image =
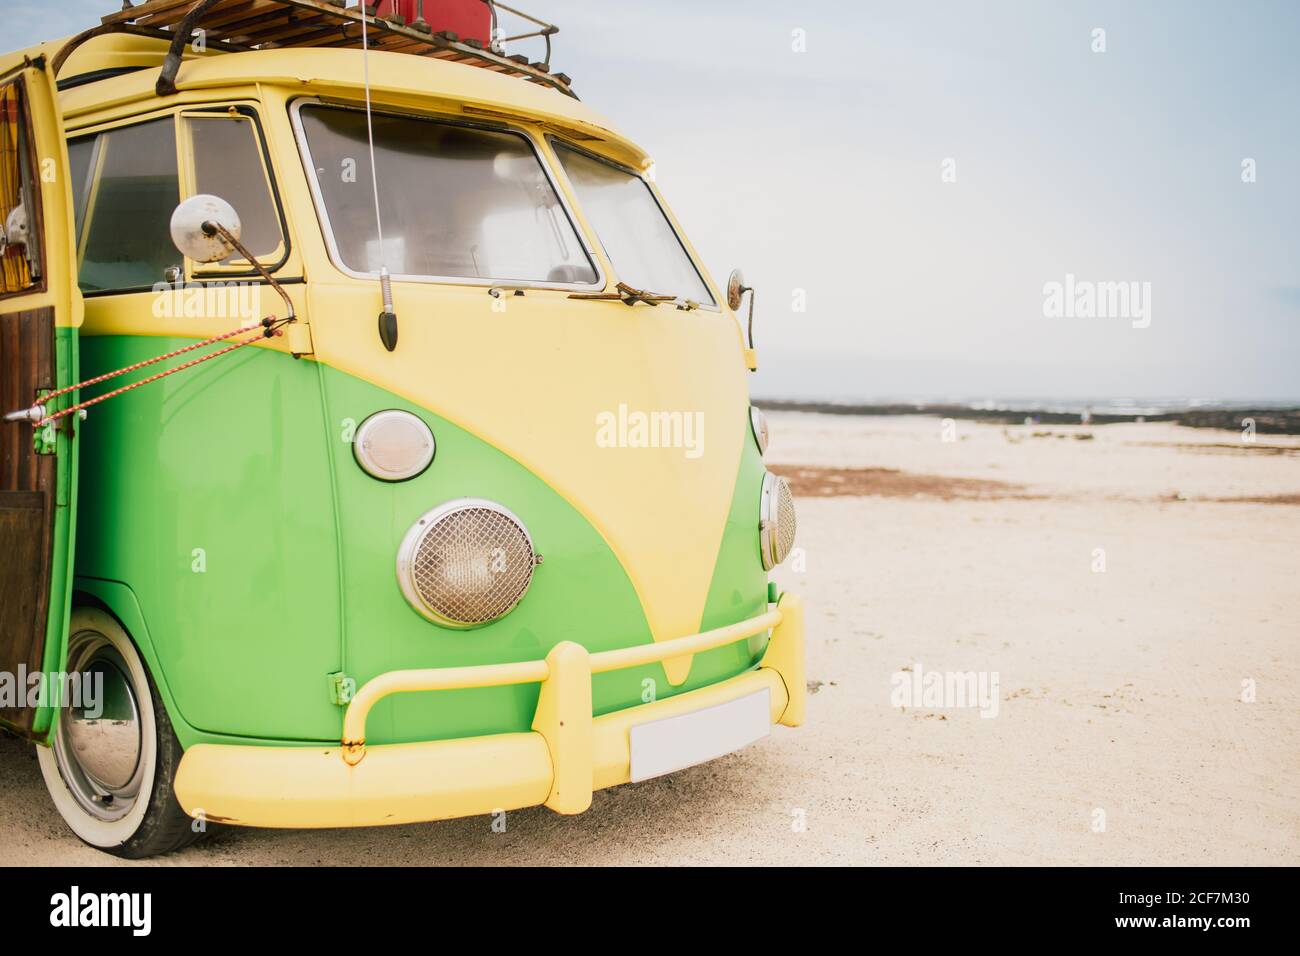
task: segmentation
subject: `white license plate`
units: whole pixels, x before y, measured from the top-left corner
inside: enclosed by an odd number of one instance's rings
[[[630,728],[631,782],[638,782],[708,761],[740,749],[770,734],[770,690],[766,689],[732,701],[685,714],[634,725]]]

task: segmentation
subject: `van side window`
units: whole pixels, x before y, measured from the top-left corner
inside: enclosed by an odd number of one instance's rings
[[[174,120],[169,117],[132,126],[113,129],[96,136],[95,165],[79,241],[80,257],[79,280],[83,292],[142,290],[164,280],[166,269],[181,262],[170,235],[170,218],[180,199]]]
[[[40,277],[39,189],[31,166],[30,125],[22,98],[22,84],[16,80],[0,87],[0,231],[0,247],[4,248],[0,260],[0,295],[8,295],[24,291],[37,285]]]
[[[241,240],[250,253],[266,264],[282,258],[284,245],[278,206],[274,195],[254,122],[249,117],[233,113],[207,115],[186,114],[183,118],[184,127],[189,136],[194,176],[194,194],[208,194],[218,196],[231,204],[241,220]],[[236,255],[222,264],[241,261]]]

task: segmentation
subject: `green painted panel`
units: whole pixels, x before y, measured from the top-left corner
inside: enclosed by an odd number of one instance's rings
[[[768,574],[762,567],[759,542],[759,513],[762,483],[766,469],[752,432],[747,409],[742,426],[747,434],[732,503],[701,625],[701,630],[716,628],[763,613],[768,609]],[[700,656],[692,669],[692,679],[698,667],[703,667],[706,658],[712,674],[724,673],[729,667],[733,673],[756,661],[766,647],[767,635],[758,636]]]
[[[141,606],[159,668],[180,719],[194,729],[226,734],[308,740],[337,740],[342,718],[326,697],[326,676],[340,665],[338,572],[332,495],[317,366],[272,352],[247,348],[97,405],[82,427],[77,575],[127,583]],[[180,338],[115,336],[82,338],[82,369],[87,378],[191,343]]]
[[[66,660],[73,560],[76,539],[77,481],[80,442],[76,430],[61,429],[57,432],[56,445],[57,464],[55,490],[55,511],[51,555],[50,594],[42,668],[50,676],[63,671]],[[56,385],[61,388],[79,381],[78,330],[70,327],[55,327],[55,366]],[[42,743],[47,742],[53,723],[55,709],[60,703],[56,696],[47,706],[38,707],[33,719],[32,737]],[[55,400],[61,408],[73,400],[74,395]],[[48,685],[58,690],[62,682],[51,679]]]

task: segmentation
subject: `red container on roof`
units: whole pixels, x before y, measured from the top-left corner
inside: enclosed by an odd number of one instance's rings
[[[423,0],[423,15],[433,32],[449,31],[457,34],[460,40],[475,39],[488,47],[491,37],[491,12],[487,3],[482,0]],[[414,23],[420,11],[420,0],[378,0],[376,14],[381,17],[395,13],[401,16],[408,25]]]

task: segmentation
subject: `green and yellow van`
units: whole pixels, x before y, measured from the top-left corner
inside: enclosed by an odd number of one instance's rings
[[[0,57],[0,412],[0,723],[34,742],[53,803],[78,838],[109,853],[136,858],[184,847],[216,824],[303,828],[404,824],[544,805],[567,815],[588,809],[594,792],[713,759],[803,718],[803,606],[768,580],[793,545],[795,522],[788,486],[765,469],[766,423],[746,395],[756,356],[739,314],[747,290],[736,273],[724,290],[715,285],[655,186],[649,157],[573,96],[566,77],[481,45],[326,2],[253,3],[263,17],[315,8],[342,43],[242,42],[235,18],[248,0],[149,0],[79,37]]]

